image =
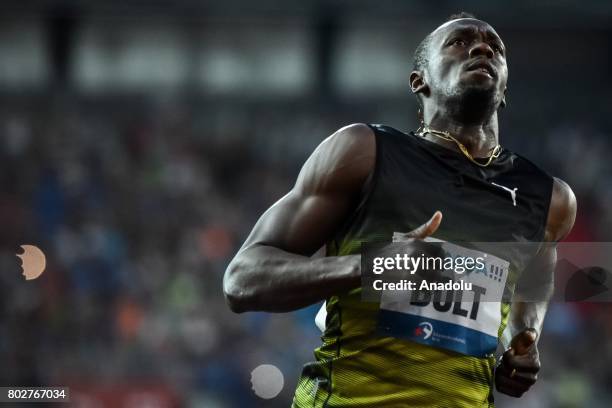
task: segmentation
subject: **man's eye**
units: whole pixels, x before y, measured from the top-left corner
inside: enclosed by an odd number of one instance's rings
[[[500,45],[494,44],[493,47],[494,51],[498,52],[503,55],[503,50]]]
[[[460,39],[456,39],[452,41],[452,45],[462,46],[460,47],[462,47],[466,45],[466,42],[464,40]]]

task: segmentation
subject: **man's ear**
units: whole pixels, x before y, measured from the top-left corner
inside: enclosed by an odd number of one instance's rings
[[[423,73],[420,71],[412,71],[410,75],[410,83],[411,89],[414,94],[418,94],[421,93],[428,96],[429,88],[425,81]]]

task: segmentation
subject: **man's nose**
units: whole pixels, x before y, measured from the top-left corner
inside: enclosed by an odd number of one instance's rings
[[[483,41],[479,41],[474,44],[471,49],[469,53],[470,57],[474,57],[483,55],[487,57],[488,58],[493,58],[494,56],[494,52],[491,47],[487,43]]]

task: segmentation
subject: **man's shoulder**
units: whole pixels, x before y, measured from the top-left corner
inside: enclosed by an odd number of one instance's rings
[[[368,124],[369,127],[377,134],[390,135],[400,137],[406,137],[407,133],[397,129],[391,126],[383,124]]]
[[[295,185],[311,192],[335,192],[333,193],[359,191],[375,165],[376,157],[376,144],[374,132],[367,124],[357,123],[340,128],[328,137],[318,146],[304,165]]]
[[[565,238],[571,230],[575,222],[577,210],[577,201],[574,193],[569,185],[564,181],[559,178],[554,177],[548,216],[547,218],[546,239],[550,241],[559,241]]]
[[[346,160],[350,161],[357,158],[362,159],[367,156],[374,160],[377,156],[377,149],[383,145],[390,144],[394,146],[405,145],[407,140],[413,140],[408,134],[388,125],[367,123],[353,123],[339,129],[330,136],[321,144],[320,148],[327,152],[331,152],[331,157],[335,163],[341,163]]]
[[[514,157],[514,164],[520,167],[529,174],[529,180],[534,185],[533,188],[542,188],[546,187],[549,195],[549,206],[547,215],[545,240],[549,241],[558,241],[564,238],[571,230],[575,220],[577,207],[577,200],[570,186],[566,182],[559,178],[553,176],[532,161],[520,154],[511,152]]]
[[[531,173],[530,175],[534,177],[538,176],[544,179],[548,182],[552,183],[553,179],[549,172],[533,161],[522,154],[506,149],[512,158],[514,168],[515,167],[519,167],[526,172]]]
[[[357,155],[361,157],[365,155],[370,155],[375,156],[375,150],[376,146],[375,137],[375,130],[370,126],[364,123],[353,123],[339,129],[321,143],[319,149],[323,149],[330,155],[334,162],[342,162],[346,160],[350,160]]]
[[[338,143],[356,143],[362,142],[366,143],[372,140],[375,134],[375,130],[371,125],[364,123],[353,123],[340,128],[329,137]]]

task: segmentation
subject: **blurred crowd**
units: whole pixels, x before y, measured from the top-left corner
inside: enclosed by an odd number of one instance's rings
[[[231,314],[222,297],[222,278],[225,267],[261,213],[289,190],[307,154],[325,137],[344,124],[359,121],[381,122],[397,116],[399,123],[386,122],[409,131],[415,125],[410,105],[389,107],[384,116],[384,106],[326,106],[311,102],[239,104],[225,101],[191,101],[186,98],[92,100],[58,95],[23,99],[5,99],[0,105],[0,269],[0,385],[70,385],[80,406],[95,407],[138,388],[141,396],[127,398],[123,406],[288,407],[302,364],[310,360],[320,337],[313,320],[319,305],[283,315],[257,313]],[[560,304],[552,304],[540,345],[543,364],[542,379],[520,403],[524,407],[609,407],[612,378],[612,321],[609,304]],[[551,173],[568,181],[579,198],[579,217],[570,241],[609,241],[612,222],[612,144],[604,130],[572,122],[543,132],[537,139],[508,134],[509,144]],[[260,364],[274,364],[284,373],[285,387],[274,400],[259,400],[251,390],[250,372]],[[16,255],[19,244],[35,244],[47,254],[47,270],[37,281],[24,282]],[[499,407],[515,406],[516,400],[500,398]]]

